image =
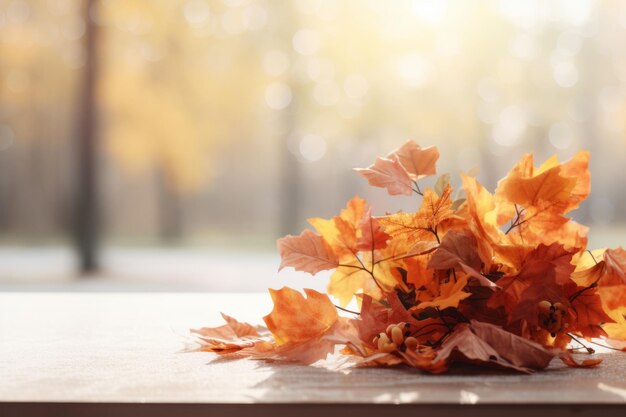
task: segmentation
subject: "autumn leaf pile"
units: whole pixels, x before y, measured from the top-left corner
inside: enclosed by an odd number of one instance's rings
[[[626,339],[626,252],[623,248],[589,251],[586,246],[588,229],[567,217],[590,193],[589,152],[580,152],[563,164],[553,157],[536,168],[531,154],[524,156],[491,193],[471,175],[461,174],[462,189],[455,193],[446,174],[437,179],[434,188],[424,188],[422,178],[435,175],[439,151],[434,147],[422,148],[410,140],[401,147],[376,161],[370,167],[355,170],[373,186],[385,188],[390,195],[416,195],[422,203],[417,211],[374,216],[366,202],[357,196],[333,219],[309,218],[313,230],[306,230],[297,236],[287,236],[277,241],[283,268],[288,267],[314,275],[321,271],[332,270],[326,294],[307,289],[302,293],[292,289],[269,290],[275,307],[264,319],[266,326],[253,326],[224,315],[225,326],[193,330],[202,349],[235,358],[241,357],[312,364],[318,362],[334,370],[350,366],[405,365],[433,373],[443,372],[457,362],[528,372],[545,368],[556,357],[570,366],[596,366],[599,359],[574,359],[573,351],[593,352],[592,343],[615,344]]]

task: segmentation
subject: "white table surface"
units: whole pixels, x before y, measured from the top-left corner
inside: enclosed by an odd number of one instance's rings
[[[413,415],[420,409],[431,416],[457,412],[458,407],[464,407],[466,415],[500,415],[504,406],[514,415],[544,410],[554,417],[567,414],[590,415],[601,410],[603,415],[626,415],[626,353],[601,354],[605,362],[595,369],[569,369],[556,360],[547,371],[529,375],[491,373],[478,375],[460,373],[431,376],[408,369],[359,369],[346,374],[298,365],[274,365],[247,360],[227,361],[208,353],[179,353],[188,339],[188,328],[221,324],[220,311],[257,324],[271,309],[269,295],[263,294],[5,293],[0,295],[0,415],[78,415],[84,412],[94,415],[172,415],[201,415],[216,414],[243,415],[288,414],[299,406],[299,415],[331,414],[344,415],[359,412],[363,415],[378,415],[383,405],[399,404],[394,415]]]

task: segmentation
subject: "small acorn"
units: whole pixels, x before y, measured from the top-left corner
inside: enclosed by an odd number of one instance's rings
[[[566,307],[560,302],[552,303],[546,300],[543,300],[538,303],[539,324],[550,333],[553,338],[554,336],[563,329],[564,325],[563,319],[566,315],[567,311]]]
[[[379,348],[379,350],[386,353],[390,353],[395,351],[398,347],[395,343],[391,342],[393,343],[388,343]]]
[[[405,344],[407,349],[413,350],[416,349],[419,343],[417,339],[413,337],[407,337],[404,341]]]
[[[538,307],[540,312],[548,314],[549,313],[552,306],[552,305],[553,304],[546,300],[545,300],[538,302]]]
[[[391,338],[394,343],[399,346],[404,342],[404,336],[402,330],[400,326],[396,326],[392,329],[391,334]]]
[[[390,343],[390,341],[386,333],[380,333],[377,339],[377,346],[379,350],[383,350],[383,347],[388,344]]]

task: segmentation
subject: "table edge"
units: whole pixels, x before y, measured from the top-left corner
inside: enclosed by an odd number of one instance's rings
[[[262,417],[269,416],[275,417],[290,416],[296,411],[300,417],[318,416],[322,414],[326,417],[338,416],[343,417],[355,413],[362,417],[379,417],[384,413],[393,411],[393,417],[414,416],[418,413],[428,413],[428,417],[434,417],[455,415],[462,410],[464,417],[482,416],[487,417],[500,417],[504,411],[508,417],[537,416],[575,416],[579,417],[596,416],[601,413],[603,417],[624,417],[626,410],[626,404],[586,403],[555,404],[551,403],[539,404],[502,403],[494,404],[374,404],[352,403],[257,403],[253,404],[233,403],[104,403],[82,402],[0,402],[0,417],[20,415],[24,417],[37,416],[55,417],[59,416],[68,417],[89,415],[94,417],[114,415],[120,417],[147,415],[154,417],[187,416],[192,417],[209,415],[214,416]]]

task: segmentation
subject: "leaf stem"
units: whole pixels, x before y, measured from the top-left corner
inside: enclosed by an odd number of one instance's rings
[[[375,265],[374,261],[375,257],[375,240],[373,226],[372,218],[371,215],[369,221],[371,240],[372,244],[371,245],[371,265],[372,275],[373,277],[373,272]]]
[[[522,215],[524,211],[523,207],[521,210],[520,210],[518,205],[516,203],[515,207],[516,213],[516,217],[515,219],[505,233],[505,236],[515,228],[520,226],[526,222],[527,220],[520,221]]]
[[[587,353],[591,354],[595,353],[595,350],[587,346],[583,343],[571,333],[567,333],[567,334],[570,338],[576,342],[583,348],[587,351]]]
[[[337,305],[335,305],[336,308],[342,311],[353,314],[358,315],[360,315],[360,312],[353,311],[339,306]]]
[[[445,327],[448,329],[449,327],[448,325],[441,323],[436,322],[434,323],[430,323],[425,325],[420,328],[419,328],[418,332],[422,331],[427,328],[434,326],[438,326]]]
[[[594,288],[597,287],[597,280],[591,284],[590,285],[579,290],[569,297],[569,302],[571,303],[584,293],[584,292]]]
[[[362,269],[364,271],[368,272],[372,278],[379,289],[384,293],[385,291],[380,284],[373,274],[373,270],[375,265],[376,264],[372,263],[372,270],[367,269],[359,257],[355,254],[355,258],[356,258],[360,265],[360,267],[357,266],[358,269]]]
[[[427,229],[429,231],[435,236],[438,243],[439,244],[441,244],[441,241],[438,234],[438,228],[436,225],[433,229],[432,227]]]
[[[414,183],[415,187],[413,190],[414,192],[423,197],[424,194],[423,193],[420,188],[418,183],[417,180],[413,180],[413,185]]]
[[[450,327],[449,327],[445,334],[440,338],[433,344],[433,347],[438,347],[442,345],[446,337],[448,337],[452,332],[454,328],[454,326]]]
[[[362,267],[357,265],[343,264],[339,264],[336,266],[341,267],[352,268],[359,269],[363,269]]]
[[[385,258],[379,260],[374,263],[375,265],[383,262],[390,261],[401,260],[417,256],[420,256],[425,255],[431,253],[435,249],[437,248],[433,248],[422,252],[406,254],[402,255],[398,255]]]
[[[595,257],[591,251],[592,250],[587,249],[587,251],[592,258],[596,265],[598,264],[598,262]]]
[[[622,349],[616,348],[609,346],[605,345],[592,341],[588,341],[589,343],[594,344],[601,347],[612,350],[621,352],[625,352]]]

